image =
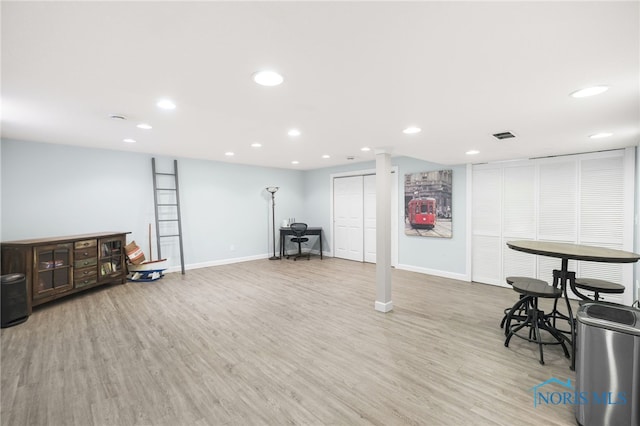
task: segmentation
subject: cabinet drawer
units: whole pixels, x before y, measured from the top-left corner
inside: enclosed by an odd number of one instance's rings
[[[98,240],[94,239],[93,240],[89,240],[77,241],[74,243],[74,247],[76,250],[84,248],[92,247],[96,247],[97,245],[97,241]]]
[[[97,257],[97,248],[98,247],[94,246],[93,247],[89,247],[84,249],[74,251],[74,259],[77,261],[82,259],[93,258]]]
[[[84,278],[79,280],[75,280],[74,283],[74,287],[76,288],[80,288],[91,285],[96,284],[98,278],[94,276],[93,278]]]
[[[74,270],[74,281],[85,279],[91,277],[95,277],[97,274],[97,269],[95,266],[91,267],[79,269]]]
[[[97,257],[93,257],[93,258],[82,259],[74,261],[74,267],[77,268],[83,268],[91,266],[95,266],[97,263]]]

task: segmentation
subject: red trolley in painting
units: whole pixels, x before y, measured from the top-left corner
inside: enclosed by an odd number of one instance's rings
[[[409,201],[408,206],[408,214],[409,222],[412,228],[422,228],[433,229],[436,223],[436,200],[433,198],[416,198]]]

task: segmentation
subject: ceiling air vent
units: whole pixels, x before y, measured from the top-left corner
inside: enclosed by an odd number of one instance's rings
[[[504,139],[513,138],[516,136],[510,132],[503,132],[499,133],[493,134],[494,137],[500,140]]]

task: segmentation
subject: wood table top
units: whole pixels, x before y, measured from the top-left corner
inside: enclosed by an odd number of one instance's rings
[[[517,251],[546,256],[560,258],[611,263],[632,263],[640,260],[640,255],[632,252],[601,247],[578,244],[542,241],[518,240],[507,242],[508,247]]]

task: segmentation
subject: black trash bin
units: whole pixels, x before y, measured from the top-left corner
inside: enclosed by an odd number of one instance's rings
[[[0,279],[1,297],[0,306],[1,328],[7,328],[25,322],[28,318],[27,295],[26,282],[25,275],[20,273],[1,275]]]
[[[580,402],[576,407],[576,420],[580,426],[640,426],[640,310],[630,307],[596,302],[582,304],[577,313],[577,341],[578,349],[576,361],[576,395]]]

